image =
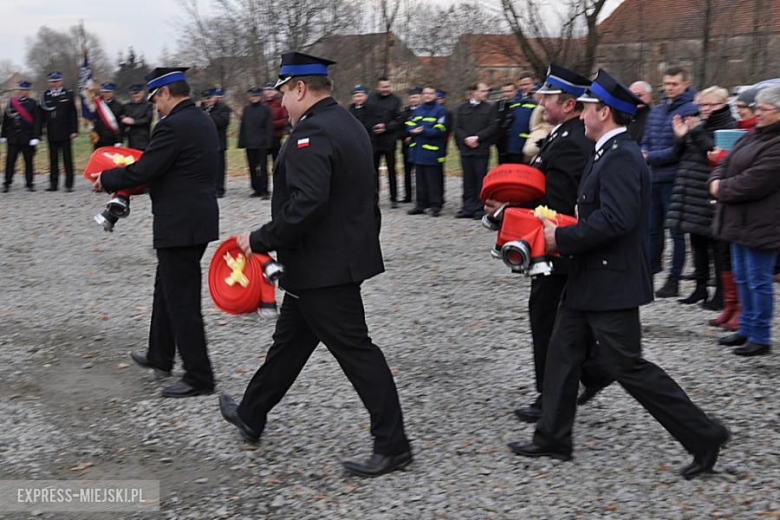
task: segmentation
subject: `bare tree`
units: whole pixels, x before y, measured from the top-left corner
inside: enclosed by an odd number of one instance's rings
[[[57,31],[42,25],[36,36],[27,40],[27,62],[36,83],[45,84],[46,73],[57,70],[63,73],[65,82],[70,87],[75,87],[78,79],[79,69],[83,62],[82,38],[79,26],[74,26],[64,32]],[[88,52],[94,78],[106,78],[110,76],[111,68],[99,40],[96,35],[85,31],[84,36],[84,44]]]
[[[566,65],[577,65],[580,70],[590,71],[594,68],[598,39],[597,22],[607,0],[568,0],[564,5],[564,11],[558,13],[556,23],[544,22],[556,17],[547,4],[538,0],[501,0],[502,11],[507,22],[531,68],[540,76],[544,75],[550,62],[556,62]],[[582,57],[578,60],[575,51],[579,46],[583,47]],[[584,47],[577,41],[580,37],[583,41]]]
[[[22,67],[14,63],[9,59],[2,59],[0,62],[0,82],[4,81],[14,75],[14,74],[22,72]]]

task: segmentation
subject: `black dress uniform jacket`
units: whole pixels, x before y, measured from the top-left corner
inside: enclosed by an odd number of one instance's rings
[[[131,102],[124,105],[124,114],[134,120],[134,124],[125,126],[125,134],[127,138],[129,147],[140,150],[144,150],[148,145],[150,141],[151,131],[151,126],[153,119],[154,108],[153,104],[145,100],[143,100],[138,103]]]
[[[231,114],[232,110],[228,106],[220,102],[216,102],[208,112],[217,128],[219,143],[219,150],[223,151],[227,150],[227,130],[230,123]]]
[[[70,134],[78,133],[78,115],[75,104],[73,92],[62,87],[56,94],[49,90],[45,91],[41,99],[42,121],[46,131],[48,142],[70,141]]]
[[[653,300],[653,296],[647,248],[647,229],[651,191],[649,170],[638,145],[627,131],[610,138],[591,158],[583,174],[578,193],[578,225],[558,228],[556,232],[556,242],[561,255],[573,255],[569,277],[561,304],[573,310],[586,311],[604,311],[636,308]]]
[[[29,123],[22,117],[17,112],[9,100],[2,117],[2,129],[0,136],[7,139],[9,145],[22,146],[29,146],[29,141],[33,139],[40,139],[41,133],[40,116],[38,108],[38,103],[33,99],[28,97],[18,101],[33,118],[33,122]]]
[[[118,126],[118,133],[116,133],[109,127],[105,124],[100,116],[96,114],[94,130],[98,137],[98,143],[111,145],[115,143],[119,143],[123,142],[124,126],[120,119],[125,115],[124,106],[117,100],[113,98],[105,103],[114,115]]]
[[[270,149],[273,141],[273,123],[271,110],[262,102],[247,104],[243,110],[238,140],[238,148],[253,149],[263,149],[265,150]]]
[[[215,184],[218,156],[218,136],[213,122],[188,99],[181,102],[164,118],[156,125],[149,145],[140,160],[130,166],[104,171],[101,180],[105,190],[112,192],[124,188],[147,184],[152,202],[152,210],[154,214],[154,236],[153,243],[155,248],[181,247],[207,243],[218,238],[219,216]]]
[[[379,239],[380,218],[376,200],[376,187],[371,145],[368,136],[360,123],[330,96],[312,106],[294,127],[275,164],[271,222],[250,235],[251,249],[256,252],[276,251],[286,270],[280,284],[288,291],[322,288],[361,282],[384,271]]]
[[[367,133],[373,149],[376,145],[377,136],[373,133],[373,126],[378,122],[374,113],[373,107],[367,103],[360,106],[358,106],[354,103],[349,105],[348,111],[358,120]]]

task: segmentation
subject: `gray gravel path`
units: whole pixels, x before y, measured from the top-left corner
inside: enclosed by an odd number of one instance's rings
[[[534,398],[532,357],[526,307],[530,280],[512,275],[488,254],[493,235],[473,221],[455,220],[460,179],[448,179],[448,204],[441,218],[412,217],[383,203],[382,243],[388,272],[364,284],[364,296],[373,340],[383,348],[397,381],[416,460],[408,470],[369,481],[344,475],[340,460],[370,453],[368,416],[334,359],[320,346],[283,402],[273,412],[259,448],[244,444],[234,428],[220,419],[216,395],[182,400],[163,400],[153,376],[132,366],[126,353],[146,345],[155,261],[148,199],[133,200],[133,213],[109,236],[89,220],[105,201],[79,178],[76,193],[28,193],[18,189],[0,197],[0,414],[0,478],[159,479],[162,487],[161,518],[550,519],[589,518],[694,519],[703,518],[780,519],[780,400],[776,393],[780,363],[777,353],[756,359],[741,359],[714,344],[718,334],[705,323],[713,314],[666,299],[642,308],[645,356],[663,366],[703,409],[725,421],[735,436],[720,460],[720,474],[687,483],[673,473],[690,458],[652,418],[618,386],[612,386],[577,414],[574,462],[523,459],[509,453],[506,442],[530,439],[533,427],[515,421],[512,409]],[[204,310],[211,355],[221,389],[239,397],[270,344],[273,322],[222,314],[213,306],[204,285]],[[270,203],[248,198],[247,179],[230,178],[227,197],[221,200],[222,237],[254,228],[269,219]],[[204,268],[217,245],[211,244],[204,259]]]

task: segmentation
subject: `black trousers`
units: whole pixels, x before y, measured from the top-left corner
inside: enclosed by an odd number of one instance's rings
[[[658,366],[641,357],[641,326],[638,308],[619,311],[594,312],[576,311],[560,305],[548,353],[543,393],[542,418],[537,425],[534,437],[534,444],[563,451],[572,451],[572,433],[581,368],[587,356],[586,338],[591,335],[598,343],[597,355],[609,374],[691,453],[700,453],[716,443],[719,429],[689,398],[676,382]]]
[[[504,163],[519,164],[525,164],[525,159],[522,153],[518,154],[510,153],[506,153],[504,157]]]
[[[730,243],[725,241],[718,240],[716,243],[716,254],[719,260],[721,267],[722,271],[731,271],[731,258]]]
[[[531,282],[531,289],[528,304],[533,346],[536,388],[538,393],[542,396],[549,346],[557,316],[561,297],[568,278],[566,274],[552,274],[548,276],[535,276]],[[585,344],[588,351],[588,355],[582,369],[580,379],[585,387],[602,389],[614,381],[608,374],[605,367],[601,366],[595,355],[596,349],[592,337],[588,336]]]
[[[302,291],[297,298],[288,293],[284,297],[273,338],[273,343],[266,356],[265,361],[250,381],[239,407],[238,412],[243,421],[257,432],[263,432],[269,411],[279,402],[296,379],[316,347],[322,342],[336,359],[370,414],[371,432],[374,437],[374,453],[396,455],[409,451],[409,443],[404,431],[403,419],[396,387],[383,353],[369,338],[365,317],[360,286],[356,284],[340,286]]]
[[[397,201],[397,188],[396,155],[395,149],[391,150],[380,150],[374,151],[374,163],[377,180],[377,185],[378,191],[381,191],[381,185],[379,173],[379,169],[382,157],[385,158],[387,169],[387,175],[390,194],[390,200],[393,202]]]
[[[402,149],[402,153],[404,165],[404,200],[408,202],[412,201],[413,181],[412,182],[413,176],[414,164],[410,160],[409,145],[403,142]]]
[[[441,209],[443,203],[442,184],[442,165],[429,165],[415,164],[416,186],[416,207],[422,209],[430,208],[437,209]]]
[[[172,370],[177,347],[185,372],[182,380],[197,388],[210,389],[214,388],[214,378],[208,354],[201,310],[201,260],[207,245],[203,244],[186,247],[162,248],[156,250],[158,261],[155,280],[153,306],[147,358],[154,367],[164,370]]]
[[[697,282],[705,284],[709,280],[710,270],[710,258],[712,258],[714,264],[717,283],[720,283],[720,274],[724,271],[722,248],[718,241],[710,237],[691,233],[690,236],[690,242],[693,256],[695,272],[695,278]],[[730,268],[730,259],[727,264]]]
[[[479,197],[482,189],[483,180],[487,172],[489,159],[489,155],[477,156],[467,156],[461,155],[463,188],[462,203],[462,212],[472,214],[482,211],[482,204]]]
[[[11,185],[15,171],[15,167],[19,153],[24,157],[25,168],[25,174],[26,186],[30,187],[34,185],[34,170],[33,159],[35,151],[35,147],[27,145],[19,145],[8,143],[7,150],[5,176],[5,185]]]
[[[268,150],[264,149],[246,149],[246,153],[250,174],[250,183],[253,191],[261,195],[268,195],[268,163],[267,158]],[[259,176],[258,173],[258,165],[259,167]]]
[[[70,139],[62,141],[49,141],[50,169],[50,187],[57,189],[59,178],[59,155],[62,154],[63,161],[65,172],[65,186],[72,189],[74,182],[74,173],[72,151],[72,143]]]
[[[278,157],[281,147],[281,140],[274,139],[271,147],[266,152],[266,157],[271,154],[272,159],[271,164],[271,168],[269,171],[273,172],[273,167],[277,157]]]
[[[218,168],[216,180],[216,191],[218,196],[224,195],[225,191],[226,158],[226,150],[220,150],[219,155],[218,164]]]

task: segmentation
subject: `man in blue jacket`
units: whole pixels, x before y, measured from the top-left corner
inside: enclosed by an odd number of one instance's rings
[[[443,106],[437,103],[437,93],[435,88],[427,85],[423,90],[423,104],[414,111],[406,123],[407,132],[412,137],[414,142],[410,145],[411,161],[415,166],[417,183],[416,188],[416,206],[407,213],[411,215],[423,214],[426,208],[431,208],[431,216],[437,217],[441,214],[442,200],[442,185],[441,181],[443,164],[446,158],[447,112]]]
[[[650,113],[642,144],[642,152],[650,167],[652,176],[652,189],[649,236],[649,251],[651,272],[655,274],[662,271],[662,258],[664,247],[664,224],[671,199],[672,190],[678,167],[679,161],[673,149],[675,136],[672,127],[672,119],[677,115],[684,117],[697,113],[698,109],[693,102],[694,94],[687,71],[673,66],[664,73],[664,98]],[[663,287],[656,292],[656,296],[661,298],[677,296],[679,291],[679,281],[685,261],[685,240],[683,234],[670,230],[673,243],[672,265],[669,276]]]

